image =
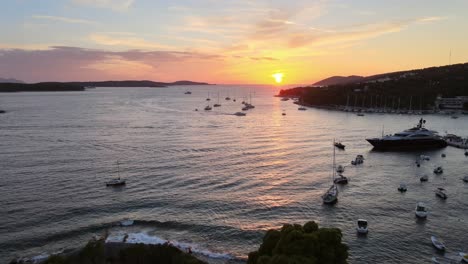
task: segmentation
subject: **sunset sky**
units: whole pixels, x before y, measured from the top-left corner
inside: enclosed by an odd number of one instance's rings
[[[308,84],[333,75],[370,75],[385,72],[449,64],[450,50],[452,63],[468,62],[468,0],[404,0],[380,1],[368,0],[352,1],[272,0],[268,1],[240,0],[217,1],[213,0],[181,1],[138,0],[9,0],[0,2],[0,78],[15,78],[28,82],[145,79],[159,81],[187,80],[236,84],[273,84],[275,80],[272,75],[282,72],[284,84]]]

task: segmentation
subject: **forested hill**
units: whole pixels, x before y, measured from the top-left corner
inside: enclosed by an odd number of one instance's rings
[[[304,104],[317,105],[336,105],[357,104],[363,107],[372,107],[381,100],[382,105],[385,100],[393,101],[398,100],[402,107],[408,107],[411,103],[423,109],[428,109],[432,107],[436,98],[440,93],[443,97],[464,96],[468,96],[468,63],[414,70],[380,74],[365,78],[358,82],[338,85],[332,85],[321,87],[299,87],[280,91],[280,96],[299,96]]]

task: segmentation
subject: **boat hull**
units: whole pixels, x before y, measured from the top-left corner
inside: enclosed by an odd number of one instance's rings
[[[409,140],[405,139],[400,139],[388,140],[377,138],[371,139],[366,139],[372,146],[373,144],[374,149],[380,150],[403,149],[428,149],[443,148],[447,146],[447,142],[442,139],[413,139]]]

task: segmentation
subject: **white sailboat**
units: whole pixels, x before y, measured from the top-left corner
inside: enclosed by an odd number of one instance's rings
[[[323,203],[328,204],[333,204],[337,202],[338,198],[338,190],[337,186],[334,182],[335,175],[336,171],[335,164],[335,148],[333,146],[333,157],[332,176],[332,180],[333,184],[330,187],[322,196]]]
[[[106,186],[121,186],[126,184],[126,180],[125,179],[121,179],[120,175],[119,162],[117,162],[117,166],[118,178],[116,179],[111,180],[107,182],[106,181]]]

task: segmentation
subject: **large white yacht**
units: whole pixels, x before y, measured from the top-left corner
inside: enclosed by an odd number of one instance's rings
[[[440,148],[448,146],[446,142],[442,137],[438,135],[438,132],[426,129],[424,126],[426,121],[421,118],[416,126],[410,129],[405,130],[401,132],[391,135],[384,136],[380,138],[376,138],[366,139],[369,143],[373,145],[375,149],[390,149],[413,148]]]

